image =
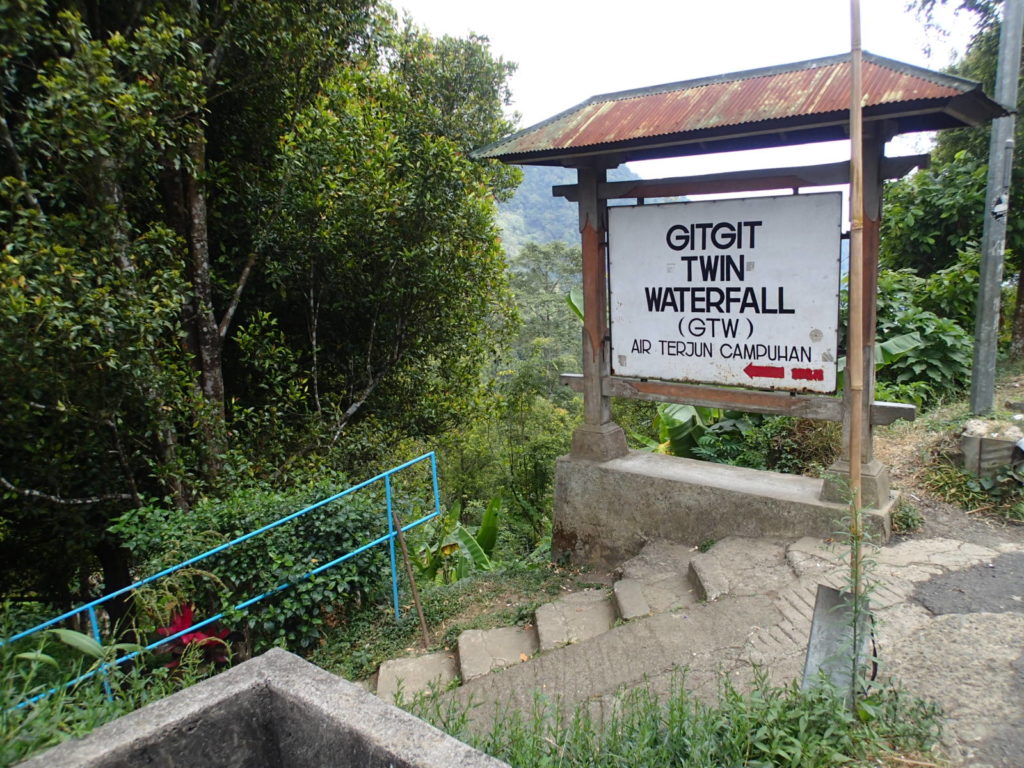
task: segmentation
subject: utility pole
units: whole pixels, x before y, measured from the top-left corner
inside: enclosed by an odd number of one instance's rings
[[[994,406],[995,374],[1003,261],[1014,145],[1018,82],[1024,14],[1024,0],[1005,0],[999,47],[995,100],[1012,112],[1008,116],[994,119],[991,132],[978,299],[976,309],[975,344],[971,386],[971,412],[976,415],[988,413]]]

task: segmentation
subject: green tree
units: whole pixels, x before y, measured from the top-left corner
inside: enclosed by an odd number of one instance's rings
[[[888,187],[884,217],[892,217],[894,225],[883,224],[883,241],[890,239],[883,247],[893,266],[914,266],[923,275],[952,265],[959,251],[981,240],[990,130],[987,125],[975,128],[944,131],[939,134],[933,156],[933,169]],[[934,12],[937,5],[952,5],[975,20],[975,33],[964,56],[948,70],[953,74],[980,81],[989,94],[994,90],[999,45],[1001,0],[915,0],[911,5],[928,24],[935,24]],[[1019,149],[1024,136],[1024,121],[1018,120],[1010,197],[1011,203],[1006,239],[1007,273],[1016,273],[1018,286],[1016,305],[1013,312],[1011,354],[1017,357],[1024,353],[1024,219],[1019,213],[1024,203],[1024,156]],[[1024,104],[1024,88],[1018,88],[1018,111]]]
[[[936,162],[933,167],[918,172],[906,179],[887,183],[884,196],[884,209],[881,227],[880,263],[890,269],[911,269],[921,275],[927,275],[956,264],[961,251],[976,250],[981,237],[987,167],[984,162],[961,151],[947,162]]]
[[[550,339],[546,354],[560,361],[566,371],[578,370],[580,362],[581,325],[578,318],[568,305],[566,299],[571,290],[582,288],[580,247],[556,241],[545,245],[530,242],[524,245],[510,263],[511,281],[522,323],[513,351],[518,359],[525,360],[535,353],[535,339]]]
[[[165,498],[184,511],[200,493],[217,493],[232,465],[268,472],[282,454],[331,450],[347,423],[365,413],[381,420],[381,429],[433,431],[451,423],[507,320],[503,266],[493,225],[494,197],[509,194],[517,175],[504,167],[468,163],[466,151],[509,130],[501,115],[510,65],[490,57],[483,39],[435,41],[364,0],[207,2],[164,1],[87,3],[17,0],[0,6],[3,79],[0,95],[0,220],[4,249],[0,262],[0,399],[3,403],[0,443],[0,558],[32,569],[20,582],[5,568],[5,589],[41,589],[65,599],[100,558],[107,590],[128,579],[128,555],[106,530],[110,519],[150,498]],[[261,425],[283,433],[260,442]]]
[[[260,232],[270,254],[258,303],[278,318],[285,345],[298,352],[298,374],[309,385],[308,411],[315,415],[322,443],[334,444],[352,422],[366,412],[407,436],[430,435],[458,424],[480,383],[480,363],[494,354],[512,319],[504,260],[494,224],[495,196],[508,196],[518,177],[513,168],[470,162],[467,152],[511,129],[500,113],[509,66],[489,56],[483,39],[435,39],[409,26],[393,36],[378,68],[344,68],[328,79],[318,97],[295,116],[292,128],[282,136],[274,216]]]

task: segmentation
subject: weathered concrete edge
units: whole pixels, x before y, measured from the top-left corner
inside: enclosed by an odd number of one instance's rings
[[[469,768],[507,768],[506,764],[488,756],[451,737],[423,721],[355,685],[336,676],[286,651],[269,651],[264,657],[271,655],[268,682],[278,699],[300,704],[307,710],[318,711],[331,720],[330,727],[354,731],[368,743],[374,743],[377,754],[385,754],[392,760],[424,768],[443,768],[447,766],[465,766]]]
[[[665,539],[692,545],[729,536],[798,538],[804,536],[830,536],[847,527],[843,521],[849,513],[849,506],[820,499],[823,480],[633,451],[626,456],[601,463],[564,455],[556,461],[552,547],[554,558],[595,565],[611,565],[637,554],[648,540]],[[891,494],[882,509],[864,509],[864,525],[869,534],[883,542],[890,536],[890,512],[895,498]]]
[[[178,692],[105,724],[79,739],[71,739],[16,765],[22,768],[98,768],[124,760],[141,749],[157,744],[181,728],[240,697],[258,697],[265,706],[269,706],[270,694],[261,657],[237,666],[215,677]]]
[[[419,719],[383,701],[355,685],[281,649],[273,649],[264,654],[205,681],[160,700],[98,728],[83,739],[70,740],[18,764],[22,768],[101,768],[158,743],[214,710],[237,704],[240,698],[259,696],[266,712],[279,711],[286,701],[321,714],[331,728],[344,730],[373,748],[374,752],[394,758],[400,764],[434,768],[459,765],[468,768],[507,768],[506,764],[469,747]]]

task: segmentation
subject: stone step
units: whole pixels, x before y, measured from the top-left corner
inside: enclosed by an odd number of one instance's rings
[[[776,625],[782,618],[767,597],[739,597],[732,599],[637,618],[581,641],[544,651],[526,663],[511,667],[498,674],[474,679],[443,695],[444,700],[473,706],[469,713],[470,728],[491,728],[495,717],[515,711],[529,718],[538,693],[572,706],[602,701],[624,688],[651,683],[657,690],[666,689],[683,671],[687,688],[709,700],[717,695],[722,675],[750,675],[750,666],[741,655],[754,627]]]
[[[635,579],[625,578],[616,581],[613,587],[613,593],[618,615],[623,621],[629,621],[650,615],[653,611],[644,594],[642,581]]]
[[[539,646],[537,630],[531,625],[482,630],[467,630],[461,633],[458,640],[458,655],[462,681],[465,682],[487,674],[495,670],[505,668],[526,661],[538,652]]]
[[[418,693],[427,692],[433,689],[443,690],[459,682],[459,672],[455,652],[443,651],[415,657],[400,658],[383,662],[379,668],[376,692],[379,697],[388,703],[395,703],[396,696],[400,691],[403,700],[407,702]]]
[[[607,631],[615,625],[616,612],[608,593],[602,590],[588,589],[567,595],[554,602],[542,605],[536,610],[535,617],[540,651],[547,651],[594,637]]]
[[[711,602],[723,596],[775,595],[796,577],[787,559],[787,540],[730,536],[717,542],[705,552],[693,554],[689,562],[689,575],[701,600]]]
[[[624,620],[633,620],[647,615],[675,610],[695,604],[699,599],[688,573],[689,562],[694,553],[693,547],[663,540],[655,540],[648,543],[639,554],[622,564],[618,570],[619,579],[615,583],[613,589],[619,616]]]

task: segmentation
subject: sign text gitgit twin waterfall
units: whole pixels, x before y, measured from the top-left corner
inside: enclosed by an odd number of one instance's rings
[[[611,301],[612,370],[615,375],[766,388],[833,392],[836,384],[841,194],[827,193],[655,205],[613,207],[609,209],[609,274]]]

